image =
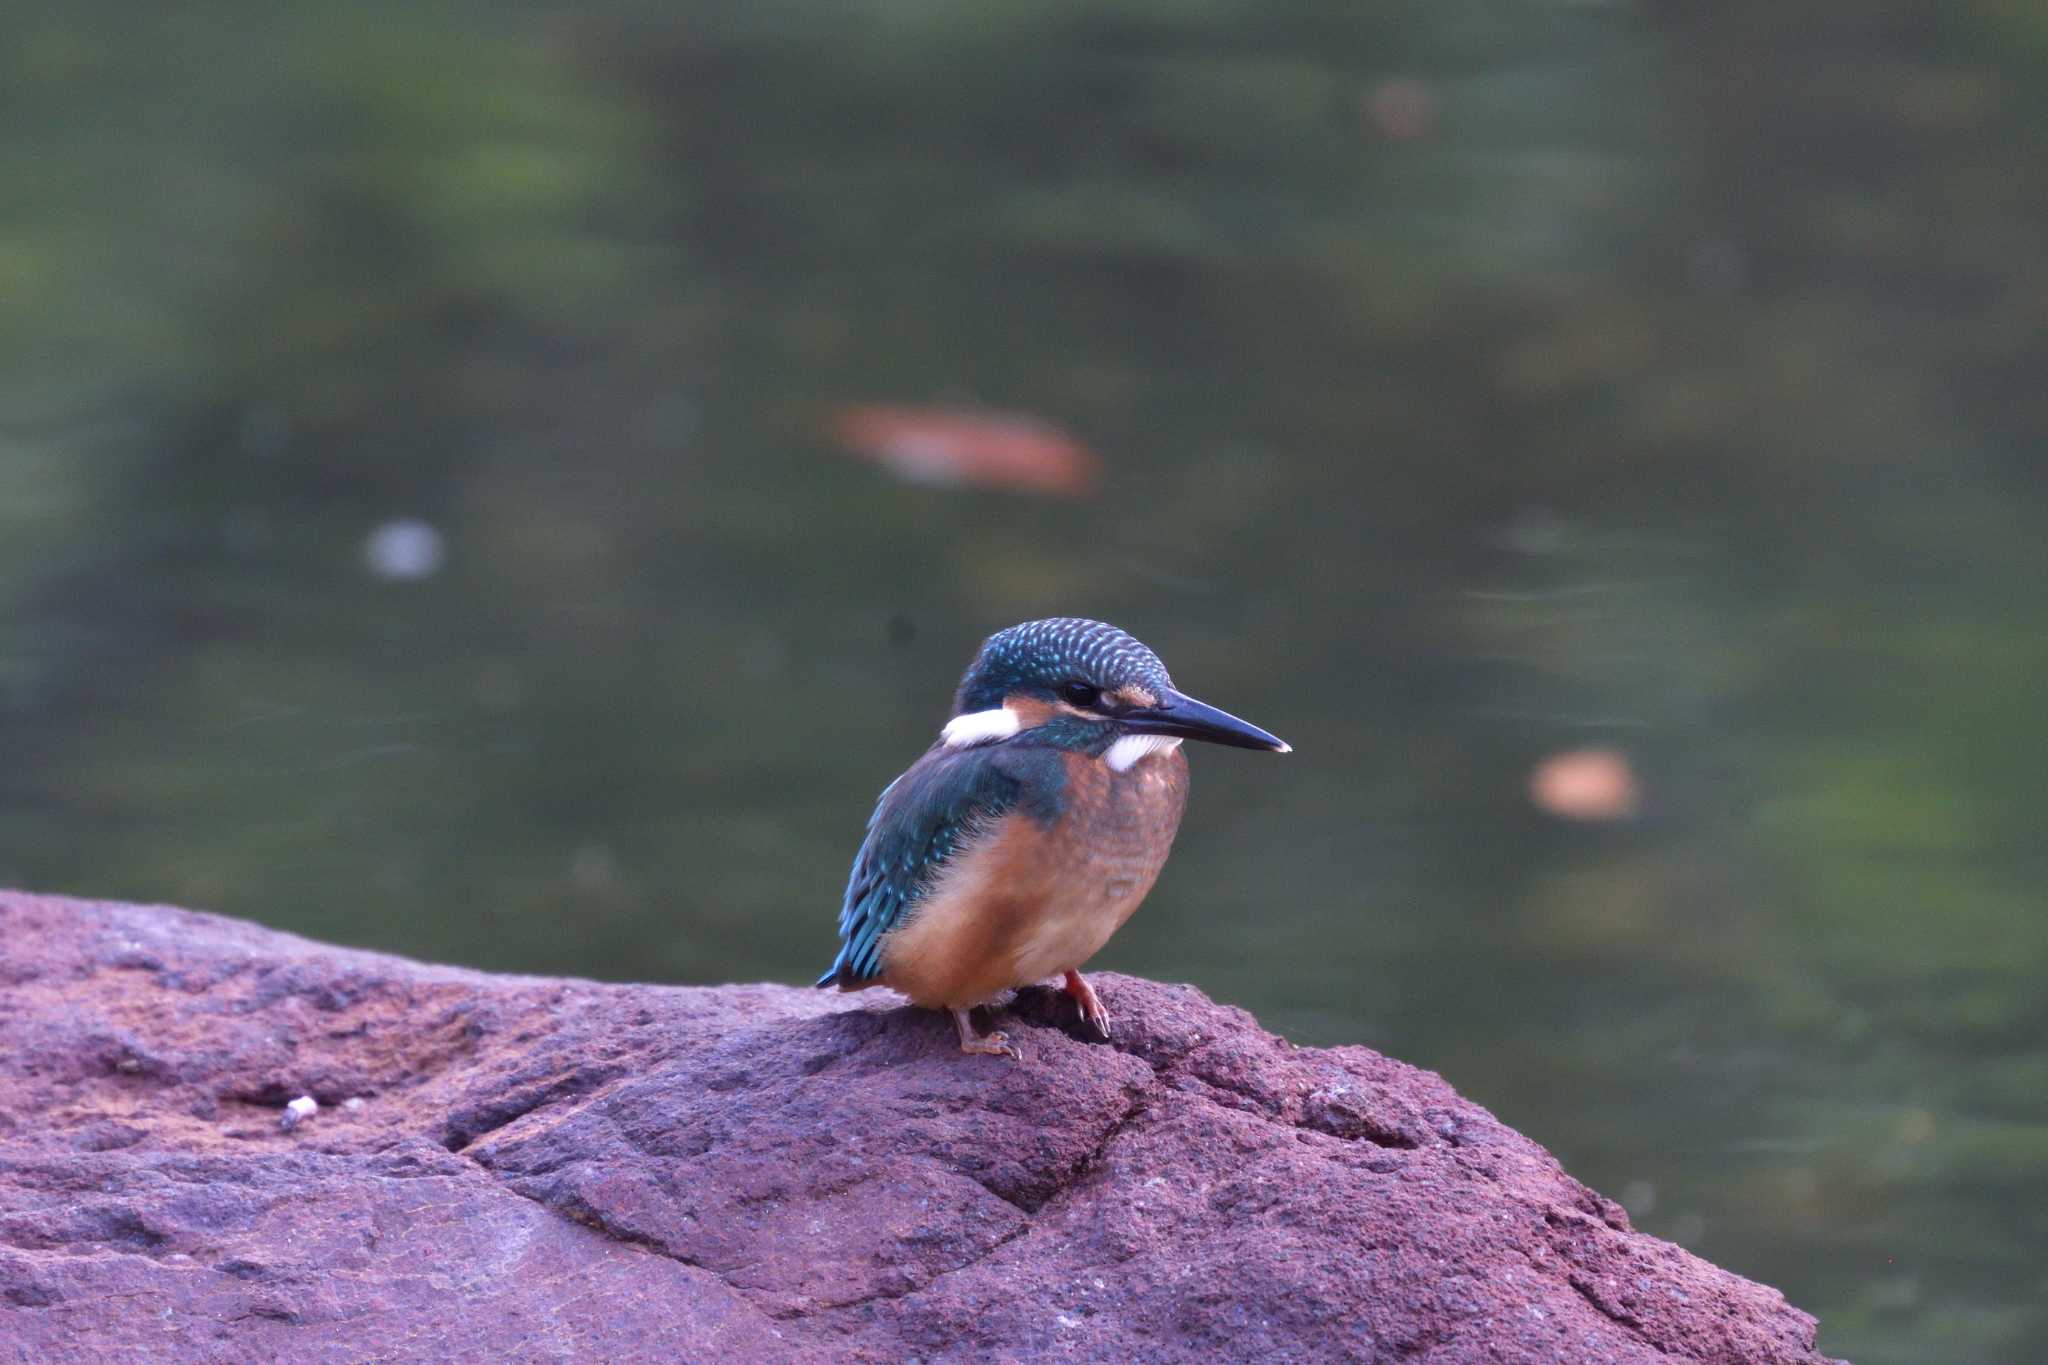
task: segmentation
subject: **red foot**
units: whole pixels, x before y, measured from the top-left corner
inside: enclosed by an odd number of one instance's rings
[[[1081,976],[1077,971],[1067,971],[1064,980],[1064,990],[1077,1001],[1082,1018],[1097,1030],[1104,1039],[1110,1038],[1110,1021],[1108,1013],[1097,993]]]

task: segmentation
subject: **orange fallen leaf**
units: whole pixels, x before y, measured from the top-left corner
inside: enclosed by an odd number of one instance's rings
[[[1631,765],[1622,753],[1609,749],[1584,749],[1553,753],[1535,766],[1528,779],[1528,794],[1533,804],[1554,816],[1577,821],[1617,821],[1632,817],[1639,807],[1639,786]]]
[[[850,453],[871,460],[910,482],[1012,489],[1075,497],[1091,494],[1100,479],[1100,460],[1074,437],[1048,422],[1022,415],[979,410],[859,404],[835,410],[829,428],[835,441]]]

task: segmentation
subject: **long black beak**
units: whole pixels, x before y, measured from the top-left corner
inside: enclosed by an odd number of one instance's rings
[[[1131,732],[1161,734],[1237,747],[1285,753],[1292,751],[1290,745],[1259,727],[1188,696],[1168,689],[1157,706],[1125,712],[1118,720],[1122,728]]]

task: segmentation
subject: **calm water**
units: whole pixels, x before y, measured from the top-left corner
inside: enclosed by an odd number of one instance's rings
[[[2048,1339],[2048,848],[2041,831],[2048,580],[2039,456],[2048,433],[2048,11],[2007,3],[1253,5],[1037,4],[994,14],[917,0],[845,6],[743,5],[184,7],[14,5],[0,79],[0,883],[210,907],[335,940],[497,968],[683,982],[810,978],[829,960],[838,892],[874,792],[928,741],[980,636],[1035,614],[1103,615],[1156,645],[1184,687],[1286,735],[1291,758],[1205,750],[1175,861],[1101,965],[1197,983],[1302,1042],[1362,1041],[1440,1071],[1666,1235],[1819,1313],[1824,1347],[1866,1363],[2036,1361]],[[1101,455],[1106,478],[1089,499],[908,485],[833,448],[829,414],[861,402],[998,406],[1059,422]],[[1622,753],[1641,787],[1633,819],[1573,823],[1531,805],[1528,776],[1552,754]]]

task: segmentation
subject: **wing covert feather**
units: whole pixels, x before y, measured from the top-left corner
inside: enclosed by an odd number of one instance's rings
[[[882,938],[900,923],[929,889],[938,872],[982,830],[1017,805],[1024,787],[1003,749],[989,746],[958,750],[935,747],[882,792],[868,825],[865,839],[853,864],[839,916],[840,950],[831,969],[816,984],[853,988],[881,975]]]

